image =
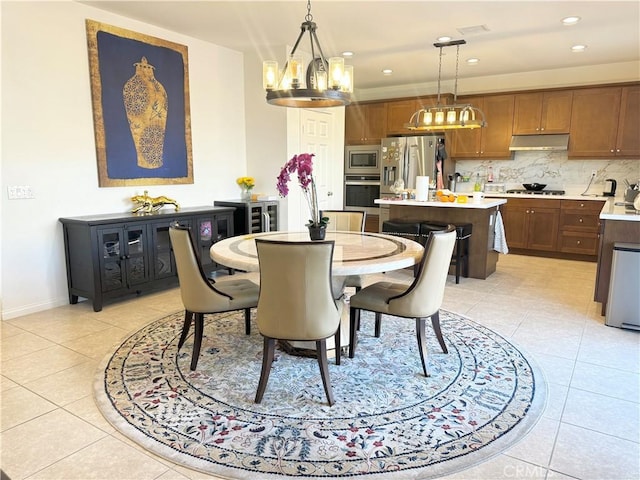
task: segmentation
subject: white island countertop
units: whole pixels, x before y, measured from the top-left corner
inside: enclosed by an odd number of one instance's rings
[[[619,198],[617,199],[608,199],[601,211],[599,218],[602,220],[616,220],[636,222],[640,222],[640,211],[635,210],[633,207],[625,207],[623,200]]]
[[[507,203],[507,200],[503,198],[485,198],[480,201],[475,201],[471,198],[465,203],[452,202],[430,201],[405,200],[391,199],[377,199],[373,202],[380,205],[399,206],[436,207],[470,209],[489,209]]]

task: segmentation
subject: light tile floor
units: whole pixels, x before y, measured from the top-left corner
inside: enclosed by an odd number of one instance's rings
[[[639,402],[640,388],[640,333],[607,327],[599,314],[600,305],[592,301],[596,264],[502,254],[497,272],[486,280],[464,279],[457,286],[450,275],[446,289],[444,308],[465,315],[493,329],[527,351],[540,366],[548,382],[548,401],[543,417],[524,439],[507,451],[472,468],[447,477],[451,479],[559,479],[630,480],[640,478]],[[102,417],[92,398],[92,383],[100,361],[120,340],[146,323],[183,308],[177,289],[108,304],[100,313],[93,312],[88,301],[1,322],[1,468],[13,479],[194,479],[215,478],[185,468],[149,453],[117,432]],[[393,273],[395,278],[410,278],[407,270]]]

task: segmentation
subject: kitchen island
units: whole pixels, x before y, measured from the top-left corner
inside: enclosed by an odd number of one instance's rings
[[[419,223],[427,222],[460,224],[472,224],[472,233],[469,239],[469,278],[485,279],[495,272],[498,259],[498,252],[494,250],[495,229],[497,213],[501,205],[506,204],[507,200],[503,198],[486,198],[476,203],[471,199],[466,203],[430,201],[383,199],[375,200],[375,203],[389,209],[389,220],[395,222]]]
[[[613,248],[615,243],[640,243],[640,214],[633,209],[620,205],[620,200],[609,199],[605,204],[600,213],[600,240],[595,287],[594,300],[602,304],[601,315],[605,315],[606,311],[609,292],[613,255]]]

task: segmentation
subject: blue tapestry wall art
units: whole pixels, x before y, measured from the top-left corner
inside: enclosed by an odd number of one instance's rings
[[[86,27],[89,56],[99,187],[139,185],[180,184],[193,183],[187,47],[178,44],[86,19]]]

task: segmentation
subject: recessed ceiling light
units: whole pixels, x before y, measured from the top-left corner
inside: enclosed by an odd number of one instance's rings
[[[570,16],[562,19],[562,23],[565,25],[569,26],[570,25],[574,25],[580,21],[581,19],[581,17],[577,16]]]
[[[351,51],[344,51],[343,53],[342,51],[342,56],[347,57],[351,57],[355,54]]]
[[[571,51],[577,53],[583,52],[587,47],[586,45],[575,45],[571,47]]]
[[[448,36],[437,37],[437,41],[441,43],[448,42],[452,40],[452,37]]]
[[[391,75],[393,71],[392,69],[383,69],[382,71],[383,75]]]
[[[468,65],[477,65],[479,63],[479,59],[477,58],[470,58],[466,61]]]

